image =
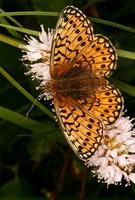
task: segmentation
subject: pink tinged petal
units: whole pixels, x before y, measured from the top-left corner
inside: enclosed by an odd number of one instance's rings
[[[35,61],[42,58],[42,57],[41,53],[37,52],[33,53],[29,52],[27,52],[27,59],[32,62],[33,61]]]
[[[130,139],[125,142],[125,144],[128,146],[134,144],[135,144],[135,139],[133,138]]]
[[[42,43],[46,45],[48,49],[51,49],[52,40],[53,36],[53,29],[49,30],[51,29],[48,29],[48,33],[45,32],[43,25],[41,25],[41,33],[39,34],[39,38]]]
[[[109,137],[113,137],[116,136],[117,132],[118,132],[117,129],[116,130],[114,126],[113,129],[109,129],[111,130],[106,131],[106,135],[109,135]]]
[[[128,132],[122,132],[124,131],[120,132],[120,135],[116,136],[117,140],[122,142],[123,140],[123,142],[131,138],[131,134]]]
[[[133,144],[129,146],[129,152],[135,153],[135,144]]]
[[[114,123],[115,127],[121,126],[122,122],[123,124],[124,118],[123,117],[119,117],[121,118],[117,118],[119,119]]]
[[[117,183],[121,183],[122,179],[122,172],[116,172],[114,178],[114,182]]]
[[[133,125],[132,124],[132,120],[129,119],[129,117],[121,117],[115,122],[115,126],[119,129],[124,131],[125,132],[129,131],[129,129],[130,131]]]
[[[118,150],[116,149],[112,149],[114,150],[109,151],[110,156],[116,159],[117,158]]]
[[[127,159],[127,160],[130,165],[132,165],[130,164],[135,165],[135,154],[131,155],[129,155]]]
[[[38,50],[39,52],[40,48],[40,44],[42,44],[36,39],[32,37],[31,37],[28,42],[29,45],[26,45],[26,46],[28,50],[33,52]]]
[[[128,119],[130,118],[125,118],[125,123],[124,120],[122,125],[121,126],[121,130],[122,128],[125,132],[131,130],[132,126],[133,126],[130,120]]]
[[[109,172],[105,174],[109,177],[110,175],[110,178],[113,178],[115,173],[114,168],[112,166],[108,166],[106,170]]]
[[[109,166],[104,170],[104,174],[102,174],[103,177],[105,181],[108,185],[110,184],[114,184],[115,182],[115,177],[116,179],[115,174],[116,174],[113,166]]]
[[[122,155],[118,157],[118,162],[121,167],[122,165],[122,167],[127,165],[128,163],[127,159],[126,158],[126,154]]]
[[[106,145],[102,144],[99,148],[95,153],[94,155],[98,157],[102,157],[104,154],[106,149],[107,149]]]
[[[99,169],[101,165],[103,168],[107,166],[108,164],[108,159],[105,157],[98,157],[92,156],[86,163],[86,165],[90,166],[99,167]]]
[[[31,65],[31,69],[30,69],[28,73],[27,71],[28,76],[30,73],[33,79],[37,79],[41,81],[41,85],[40,83],[41,86],[42,84],[48,82],[46,81],[50,80],[50,75],[49,66],[43,63],[38,63]]]
[[[42,43],[45,43],[43,42],[47,43],[48,42],[47,37],[47,35],[44,29],[43,25],[39,26],[41,27],[41,33],[39,33],[39,38]]]
[[[35,52],[35,47],[32,45],[26,45],[25,48],[26,50],[31,52]]]
[[[100,157],[102,158],[98,158],[95,163],[95,166],[102,166],[104,169],[108,164],[108,159],[105,157]]]

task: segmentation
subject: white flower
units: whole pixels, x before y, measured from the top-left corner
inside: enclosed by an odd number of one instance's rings
[[[26,37],[25,40],[26,40],[28,44],[26,45],[21,45],[20,47],[25,54],[22,57],[22,61],[25,61],[25,64],[27,67],[28,68],[28,72],[24,73],[27,75],[31,75],[32,79],[37,79],[40,83],[39,87],[36,88],[38,89],[43,87],[41,86],[45,86],[47,82],[51,79],[50,74],[50,56],[52,41],[54,30],[52,29],[48,29],[48,33],[46,32],[45,31],[43,25],[41,25],[41,33],[39,33],[39,40],[35,39],[34,37],[30,36],[30,38]],[[51,94],[49,92],[45,91],[42,95],[47,97],[47,99],[51,98]],[[28,63],[27,65],[26,63],[27,61]]]
[[[92,166],[94,175],[98,177],[99,181],[101,181],[105,183],[107,183],[107,185],[113,184],[117,185],[118,184],[122,184],[122,179],[126,179],[126,185],[128,185],[132,182],[135,183],[135,170],[134,172],[135,166],[135,130],[133,127],[133,120],[128,117],[124,117],[124,114],[121,114],[121,115],[113,125],[107,126],[105,131],[104,132],[103,140],[101,145],[92,157],[84,163],[88,166]]]

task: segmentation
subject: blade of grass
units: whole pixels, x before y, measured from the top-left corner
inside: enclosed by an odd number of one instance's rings
[[[20,12],[12,12],[0,13],[0,17],[7,16],[29,16],[27,15],[33,16],[31,15],[35,16],[36,15],[43,16],[58,17],[59,15],[59,13],[57,12],[49,12],[33,11],[27,11],[23,12],[19,11]],[[135,33],[135,28],[130,27],[123,25],[113,22],[106,20],[96,18],[90,17],[91,21],[95,22],[96,23],[100,23],[105,25],[110,26],[126,31],[133,33]]]
[[[58,140],[60,142],[59,137],[62,137],[57,133],[59,132],[53,123],[49,122],[50,123],[46,122],[42,123],[38,121],[32,119],[28,117],[27,118],[24,116],[16,112],[4,107],[0,106],[0,118],[4,119],[5,120],[15,124],[22,127],[23,128],[39,134],[45,133],[44,134],[44,136],[47,137]]]
[[[90,18],[91,20],[92,21],[96,23],[99,23],[104,25],[111,26],[115,28],[123,30],[128,32],[135,33],[135,28],[134,28],[127,26],[117,23],[110,21],[97,18],[92,18],[94,17]]]
[[[8,29],[7,27],[8,32],[14,37],[16,38],[20,38],[20,35],[14,30]],[[3,17],[1,19],[0,17],[0,22],[5,24],[10,25],[8,21]],[[10,21],[14,22],[17,26],[21,24],[17,23],[17,21],[12,18],[14,17],[9,17],[11,16],[7,17]],[[3,13],[5,13],[4,10],[3,11],[0,7],[0,12]]]
[[[120,49],[117,49],[117,52],[119,56],[125,58],[135,60],[135,52],[128,51]]]
[[[56,12],[50,12],[36,11],[19,11],[17,12],[10,12],[0,13],[0,17],[9,16],[36,16],[34,15],[39,16],[47,16],[54,17],[58,17],[60,13]]]
[[[0,34],[0,41],[15,47],[19,48],[21,44],[22,45],[25,45],[25,43],[23,43],[23,42],[13,38],[9,36],[3,35],[5,34]]]
[[[8,19],[12,22],[19,27],[23,27],[17,20],[10,16],[7,16]],[[0,12],[3,13],[7,13],[2,9],[0,7]]]
[[[9,29],[7,27],[7,30],[11,36],[12,36],[16,38],[20,38],[20,36],[15,30]],[[0,18],[0,22],[4,24],[9,25],[8,21],[6,19],[2,18]]]
[[[13,85],[18,89],[16,90],[18,90],[27,98],[35,105],[40,109],[47,115],[52,119],[54,119],[53,117],[53,113],[46,108],[39,102],[29,93],[16,81],[1,67],[0,68],[0,73]]]
[[[113,83],[122,91],[125,93],[127,93],[127,94],[132,96],[135,97],[135,87],[132,86],[128,84],[118,80],[114,79],[112,79]]]
[[[23,106],[16,110],[15,111],[15,112],[19,113],[23,112],[21,113],[25,112],[26,113],[29,108],[31,107],[31,103],[30,103],[23,105]],[[0,120],[0,126],[4,124],[5,123],[7,122],[3,119],[4,120]],[[25,115],[25,116],[26,116],[27,115]]]
[[[30,29],[18,27],[10,25],[4,24],[0,24],[1,27],[3,27],[13,30],[23,33],[35,36],[39,36],[39,32],[37,31],[32,30]]]
[[[45,124],[29,118],[28,116],[26,119],[26,117],[16,112],[4,107],[0,106],[0,118],[1,118],[15,124],[20,126],[26,129],[31,130],[31,131],[40,133],[45,132],[45,130],[48,128],[49,131],[49,127],[45,127],[47,126]],[[54,130],[51,127],[50,126],[50,131]]]

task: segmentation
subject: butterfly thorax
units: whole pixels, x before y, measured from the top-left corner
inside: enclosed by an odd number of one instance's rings
[[[105,84],[105,80],[102,78],[97,77],[91,74],[87,74],[89,73],[85,74],[76,74],[76,76],[73,76],[70,74],[64,77],[59,78],[55,79],[51,79],[47,84],[47,85],[46,89],[50,91],[49,92],[53,94],[53,96],[56,95],[64,94],[72,97],[76,99],[77,97],[77,99],[81,97],[86,97],[90,95],[91,94],[95,93],[99,86],[100,88],[101,84],[104,88]]]

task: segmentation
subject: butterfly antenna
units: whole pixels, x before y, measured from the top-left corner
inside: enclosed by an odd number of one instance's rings
[[[40,101],[44,96],[45,98],[45,96],[44,92],[41,92],[35,100],[32,105],[28,111],[25,116],[27,118],[29,114],[35,105],[38,100]]]
[[[35,100],[32,105],[28,111],[25,116],[25,118],[27,118],[29,114],[35,105],[39,98],[39,95]]]

